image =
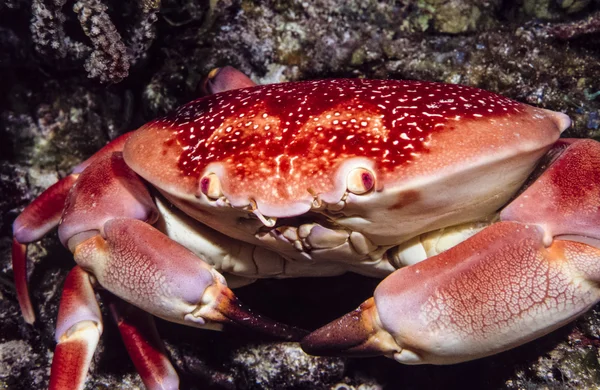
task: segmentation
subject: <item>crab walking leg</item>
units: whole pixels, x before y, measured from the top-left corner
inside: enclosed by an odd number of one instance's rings
[[[50,187],[37,198],[18,216],[13,225],[12,263],[17,296],[25,322],[32,324],[35,320],[35,315],[32,307],[27,284],[27,244],[38,240],[58,225],[69,192],[77,178],[78,174],[71,174]]]
[[[166,355],[166,351],[157,331],[153,317],[149,314],[111,295],[110,307],[112,315],[116,322],[129,355],[135,366],[147,389],[153,390],[179,389],[179,379],[177,374]]]
[[[99,307],[88,274],[79,267],[74,267],[66,278],[59,309],[56,331],[57,346],[54,352],[52,363],[49,390],[82,389],[89,366],[102,331],[102,321]]]
[[[35,317],[28,292],[26,264],[27,244],[39,240],[58,225],[69,193],[81,172],[88,166],[99,159],[116,151],[122,150],[124,144],[131,134],[129,133],[116,138],[91,157],[76,167],[70,175],[62,179],[47,189],[29,205],[23,211],[14,221],[13,228],[12,262],[17,296],[25,322],[32,324],[35,320]]]
[[[308,352],[318,354],[355,354],[370,355],[385,354],[407,364],[429,363],[440,364],[454,363],[494,354],[529,341],[562,326],[587,310],[600,299],[600,212],[600,173],[600,144],[590,140],[565,140],[553,150],[555,159],[541,177],[501,212],[501,222],[489,227],[455,247],[425,261],[396,271],[378,286],[373,297],[355,311],[314,332],[303,340],[303,346]]]

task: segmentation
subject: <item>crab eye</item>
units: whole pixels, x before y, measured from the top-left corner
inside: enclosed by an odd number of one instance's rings
[[[366,169],[362,168],[356,168],[351,171],[348,175],[347,180],[347,189],[351,192],[358,195],[366,193],[373,188],[375,183],[375,179],[373,173]]]
[[[200,191],[204,194],[209,198],[214,200],[219,198],[223,195],[221,189],[220,181],[218,177],[214,173],[210,173],[202,178],[200,182]]]

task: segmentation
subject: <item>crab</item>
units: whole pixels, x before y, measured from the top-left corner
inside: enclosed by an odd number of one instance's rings
[[[77,264],[67,276],[60,304],[50,382],[51,389],[82,388],[103,324],[94,289],[110,291],[110,308],[138,372],[148,388],[177,388],[179,382],[154,326],[153,316],[185,325],[218,330],[233,323],[286,339],[299,340],[304,351],[316,355],[387,356],[406,364],[451,364],[495,354],[544,335],[574,319],[600,300],[600,144],[592,140],[558,139],[571,122],[565,114],[529,106],[490,92],[465,86],[415,81],[346,79],[309,81],[258,86],[230,66],[211,72],[204,87],[209,94],[112,141],[33,201],[13,223],[13,268],[18,299],[26,323],[35,322],[26,279],[26,247],[57,226],[60,240],[73,254]],[[383,278],[373,295],[356,310],[310,333],[266,318],[245,307],[230,290],[262,278],[339,275],[347,271]]]

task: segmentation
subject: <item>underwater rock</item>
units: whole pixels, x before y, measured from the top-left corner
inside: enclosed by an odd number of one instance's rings
[[[324,387],[343,378],[345,367],[344,360],[339,358],[316,357],[305,354],[297,343],[282,343],[250,345],[235,351],[233,358],[233,366],[240,372],[240,376],[245,377],[248,384],[253,384],[247,388],[264,389],[297,388]]]

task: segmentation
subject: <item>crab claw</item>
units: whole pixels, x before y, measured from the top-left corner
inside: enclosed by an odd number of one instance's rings
[[[304,351],[312,355],[329,356],[348,356],[363,357],[383,355],[393,353],[398,347],[391,334],[383,329],[380,323],[374,299],[370,298],[353,311],[345,315],[325,326],[311,333],[302,340],[301,344]]]
[[[308,353],[330,355],[383,354],[405,364],[451,364],[491,355],[525,343],[550,332],[574,319],[600,301],[600,226],[600,177],[597,173],[600,162],[600,145],[591,141],[577,141],[560,146],[562,153],[539,179],[501,214],[502,221],[487,228],[465,241],[434,257],[392,273],[376,289],[374,295],[357,310],[308,335],[301,343]],[[565,216],[575,218],[569,221]]]
[[[404,364],[451,364],[491,355],[522,344],[552,331],[586,311],[600,299],[600,249],[580,242],[557,240],[547,249],[543,244],[543,232],[539,228],[512,222],[500,222],[441,254],[420,263],[398,270],[386,278],[375,290],[374,297],[363,304],[358,310],[335,321],[307,336],[302,342],[303,349],[312,354],[339,355],[387,355]]]
[[[263,333],[280,339],[289,340],[299,340],[309,332],[302,329],[276,322],[252,311],[251,309],[240,301],[229,288],[224,288],[220,287],[218,296],[214,299],[214,308],[210,308],[204,315],[209,320],[224,324],[232,324]]]
[[[77,245],[74,252],[75,259],[82,267],[90,272],[104,288],[128,302],[152,314],[170,321],[196,327],[220,330],[224,325],[231,324],[239,325],[283,339],[298,339],[306,334],[303,330],[281,324],[254,313],[243,305],[226,285],[225,279],[210,266],[202,261],[193,253],[144,222],[125,218],[118,218],[107,221],[103,228],[105,234],[92,236]]]

